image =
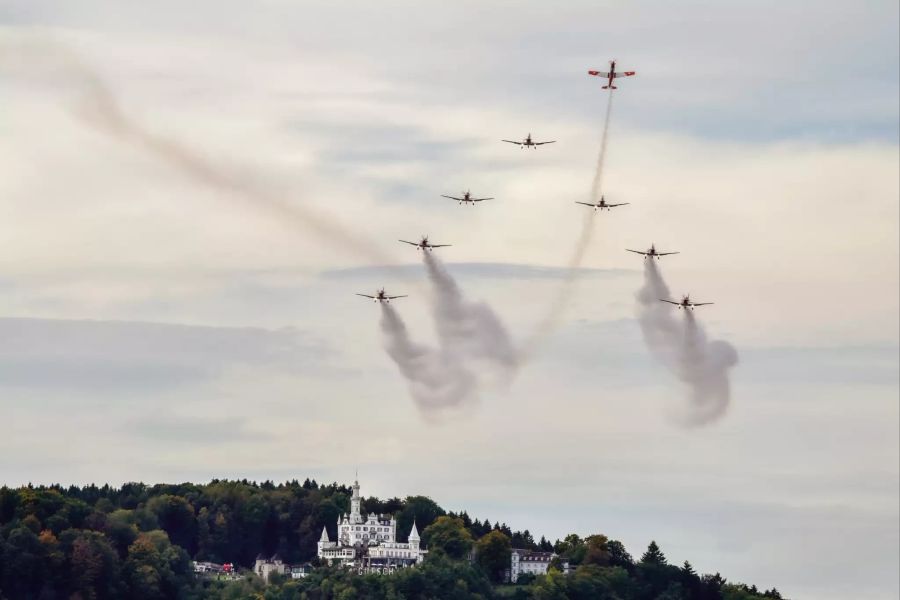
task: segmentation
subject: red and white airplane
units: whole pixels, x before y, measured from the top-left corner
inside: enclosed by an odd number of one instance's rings
[[[692,310],[696,307],[706,305],[710,305],[714,303],[696,303],[691,301],[689,295],[684,295],[681,302],[677,302],[665,299],[660,299],[661,301],[675,305],[680,309],[685,309],[689,308]]]
[[[530,132],[527,136],[523,141],[506,140],[506,139],[500,141],[508,143],[519,145],[523,149],[527,147],[535,148],[538,146],[542,145],[555,143],[555,140],[552,141],[536,142],[533,141]]]
[[[626,249],[627,251],[643,255],[646,259],[647,258],[657,257],[658,260],[661,256],[677,254],[680,252],[667,252],[663,253],[659,252],[655,249],[655,244],[651,244],[651,246],[648,250],[644,251],[633,250],[631,249]]]
[[[392,296],[387,295],[384,288],[382,288],[376,292],[376,295],[371,295],[361,294],[357,293],[356,295],[372,299],[376,302],[382,302],[389,303],[391,300],[399,298],[407,297],[406,295]]]
[[[607,85],[604,85],[602,89],[618,89],[613,83],[614,79],[622,77],[633,76],[637,73],[634,71],[630,71],[616,72],[616,61],[612,60],[610,63],[610,68],[609,72],[605,72],[593,70],[588,71],[589,75],[605,78],[608,80]]]
[[[450,247],[450,245],[432,244],[429,241],[427,236],[422,236],[421,240],[419,243],[403,240],[397,240],[417,247],[417,250],[433,250],[433,248]]]
[[[446,195],[442,195],[442,197],[455,200],[460,204],[468,203],[474,205],[475,202],[478,202],[495,199],[491,197],[487,198],[472,198],[470,191],[466,191],[462,197],[455,197]]]
[[[593,207],[595,211],[604,209],[609,210],[614,207],[630,204],[628,203],[623,203],[609,204],[605,201],[605,197],[601,195],[601,199],[597,204],[591,203],[576,201],[577,204],[580,204]]]

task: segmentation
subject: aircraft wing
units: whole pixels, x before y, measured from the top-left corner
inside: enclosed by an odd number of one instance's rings
[[[649,254],[648,253],[643,251],[639,251],[628,249],[625,250],[627,251],[643,255],[645,256]]]
[[[487,197],[489,198],[470,198],[470,201],[474,202],[478,202],[488,200],[492,200],[495,198],[491,197]]]
[[[615,79],[616,78],[629,76],[633,76],[637,73],[634,71],[625,71],[623,72],[619,72],[614,74]]]
[[[357,293],[356,295],[373,299],[376,297],[371,295],[361,294]]]
[[[520,141],[507,140],[503,139],[505,140],[501,140],[502,142],[511,143],[518,145],[522,145],[522,142]]]
[[[659,253],[658,251],[657,256],[673,255],[681,252],[671,252]]]
[[[398,241],[412,245],[416,246],[420,246],[420,244],[418,243],[413,242],[404,240],[398,240]]]
[[[429,244],[428,248],[436,248],[445,247],[449,247],[452,245],[446,244]]]
[[[593,207],[597,207],[599,205],[590,203],[577,201],[575,203]]]
[[[441,195],[441,197],[442,197],[455,200],[458,201],[462,201],[465,199],[456,197],[445,195]]]
[[[693,303],[692,301],[691,306],[697,306],[710,305],[715,304],[711,302],[707,303]]]
[[[550,144],[555,143],[555,139],[554,141],[536,142],[534,142],[534,145],[539,145]]]
[[[630,203],[617,203],[615,204],[607,204],[608,207],[613,207],[625,205],[627,205]]]
[[[604,72],[592,70],[589,70],[588,73],[590,75],[606,78],[610,77],[608,72]]]
[[[407,295],[399,295],[397,296],[386,296],[385,298],[389,300],[400,298],[407,297]]]
[[[661,301],[672,304],[677,306],[680,305],[681,305],[681,303],[669,300],[664,299],[660,299],[660,301]]]

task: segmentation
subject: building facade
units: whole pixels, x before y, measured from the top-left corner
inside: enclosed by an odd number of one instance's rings
[[[263,581],[268,582],[269,578],[272,573],[277,573],[283,575],[287,574],[289,567],[283,561],[277,553],[268,560],[261,555],[257,556],[254,566],[254,571]]]
[[[350,513],[339,517],[337,523],[337,540],[331,542],[327,530],[324,526],[318,546],[317,554],[320,559],[335,564],[351,567],[364,572],[388,572],[420,562],[427,552],[421,548],[420,538],[414,522],[406,543],[397,542],[397,523],[395,517],[387,517],[371,514],[363,516],[361,512],[361,500],[359,482],[353,481]]]
[[[521,575],[528,573],[536,575],[545,575],[549,568],[551,560],[556,557],[556,553],[535,551],[524,549],[512,549],[509,579],[511,582],[515,583]]]

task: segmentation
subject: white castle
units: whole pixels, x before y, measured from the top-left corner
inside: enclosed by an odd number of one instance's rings
[[[370,514],[364,518],[360,510],[361,500],[358,481],[353,481],[351,501],[351,511],[349,515],[341,515],[337,522],[338,541],[331,542],[324,526],[318,546],[317,556],[321,559],[336,564],[353,567],[365,572],[388,572],[420,562],[428,551],[421,549],[419,533],[414,522],[406,543],[396,542],[397,524],[395,517],[386,518],[380,515]]]

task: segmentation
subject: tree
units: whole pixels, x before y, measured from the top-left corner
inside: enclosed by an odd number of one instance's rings
[[[428,547],[431,552],[438,550],[453,559],[459,560],[467,557],[473,546],[473,539],[462,519],[458,517],[440,516],[429,526],[421,534],[429,540]]]
[[[626,569],[630,574],[634,569],[634,560],[623,544],[617,540],[608,540],[607,547],[610,555],[609,564],[612,566],[617,566]]]
[[[196,550],[196,521],[193,506],[183,497],[165,494],[152,498],[147,504],[147,508],[156,515],[160,528],[165,531],[172,542],[184,548],[193,554]]]
[[[667,563],[666,558],[655,541],[651,541],[646,552],[643,555],[640,562],[645,565],[666,565]]]
[[[445,511],[432,500],[423,496],[411,496],[406,498],[404,509],[397,515],[398,541],[406,541],[408,535],[414,522],[416,524],[419,531],[422,532],[436,520],[438,516],[444,516]],[[429,541],[428,537],[423,534],[422,541],[427,545]]]
[[[585,543],[586,551],[583,559],[582,564],[594,564],[600,566],[606,566],[610,565],[610,554],[607,537],[599,534],[590,536],[585,539]]]
[[[506,571],[511,567],[511,539],[499,530],[493,530],[478,540],[475,545],[476,555],[476,560],[490,579],[495,582],[500,582],[504,580]]]

